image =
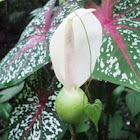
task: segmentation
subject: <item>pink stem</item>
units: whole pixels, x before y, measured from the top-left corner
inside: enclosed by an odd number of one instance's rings
[[[45,19],[45,26],[44,30],[45,32],[43,33],[47,33],[50,22],[51,15],[50,11],[46,13],[44,11]]]
[[[125,49],[125,45],[123,43],[122,39],[119,35],[116,29],[114,28],[113,27],[110,31],[110,33],[114,38],[114,39],[118,44],[123,54],[123,55],[125,58],[131,69],[138,80],[139,82],[140,80],[140,79],[137,74],[131,62],[127,53]]]
[[[3,70],[1,74],[2,74],[7,70],[5,69],[9,68],[12,63],[20,56],[30,48],[33,43],[34,42],[30,43],[26,46],[24,46],[26,47],[21,50],[20,51],[14,58],[10,60],[9,64],[7,66],[6,65],[4,69],[6,70]]]
[[[21,68],[19,72],[19,74],[27,63],[31,55],[31,54],[35,48],[39,41],[35,43],[34,42],[32,49],[31,47],[31,51],[29,53],[29,55],[28,55],[26,60]]]
[[[110,0],[107,0],[105,4],[106,6],[105,5],[106,11],[106,19],[109,20],[110,18],[110,10],[111,12],[110,5]]]
[[[33,118],[33,119],[30,124],[28,129],[26,131],[22,137],[22,139],[20,140],[24,140],[24,137],[26,137],[30,130],[37,118],[39,114],[40,114],[43,107],[44,106],[41,106],[39,107],[37,112]]]
[[[113,18],[115,20],[119,19],[120,18],[132,10],[137,8],[140,7],[140,5],[132,7],[124,12],[118,16]]]
[[[40,120],[39,118],[40,123],[41,135],[40,133],[41,137],[41,140],[43,140],[42,132],[43,128],[42,119],[42,114],[40,114]]]
[[[29,57],[31,54],[33,50],[36,46],[36,45],[39,41],[40,37],[42,37],[42,35],[40,36],[38,36],[34,38],[35,41],[35,38],[37,42],[32,41],[32,42],[27,45],[22,49],[20,51],[12,60],[11,59],[9,63],[6,67],[5,65],[5,70],[2,71],[2,74],[5,72],[8,67],[10,67],[11,64],[20,56],[30,48],[32,47],[30,46],[34,46],[28,56],[26,61],[28,61]],[[30,37],[33,38],[33,37],[34,36]],[[24,65],[26,64],[25,62]]]
[[[132,30],[136,32],[140,33],[140,31],[126,25],[116,25],[116,27],[120,27]]]
[[[43,40],[47,50],[49,50],[47,41],[45,37],[45,34],[43,37]]]
[[[118,2],[120,0],[114,0],[116,1],[112,2],[111,6],[113,9],[113,5],[114,7]]]
[[[45,105],[44,108],[48,111],[54,114],[55,114],[57,113],[53,111]]]
[[[140,18],[133,18],[130,20],[135,21],[136,21],[140,20]]]
[[[32,26],[33,28],[42,32],[44,32],[43,28],[38,26]]]

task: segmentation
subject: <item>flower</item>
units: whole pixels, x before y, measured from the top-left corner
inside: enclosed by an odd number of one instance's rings
[[[74,89],[74,86],[79,87],[85,83],[86,81],[90,76],[94,69],[96,61],[100,54],[100,49],[102,42],[102,28],[100,23],[98,19],[93,15],[92,11],[94,11],[94,9],[87,9],[81,8],[76,10],[66,17],[64,20],[59,26],[53,35],[50,42],[50,55],[56,76],[60,82],[64,85],[65,88],[70,89]]]

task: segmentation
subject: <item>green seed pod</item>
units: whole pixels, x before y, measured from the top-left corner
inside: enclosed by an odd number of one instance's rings
[[[66,122],[69,123],[73,124],[78,123],[84,120],[85,117],[84,108],[85,103],[89,102],[88,101],[87,97],[82,89],[78,88],[73,89],[69,90],[67,90],[67,89],[63,87],[60,91],[56,99],[55,105],[56,109],[57,112],[60,118]]]

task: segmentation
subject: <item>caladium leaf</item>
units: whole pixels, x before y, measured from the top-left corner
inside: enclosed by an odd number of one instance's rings
[[[58,84],[56,80],[51,80],[51,76],[50,78],[45,78],[44,71],[42,70],[30,76],[25,83],[24,89],[22,91],[17,97],[14,103],[13,111],[10,119],[8,139],[13,140],[19,140],[29,139],[33,140],[34,139],[38,140],[57,139],[61,139],[64,134],[66,129],[67,129],[67,125],[62,122],[59,118],[55,112],[55,109],[54,104],[57,93],[57,92],[61,86],[59,85]]]
[[[31,74],[32,73],[37,70],[43,66],[49,61],[48,50],[48,45],[46,39],[46,33],[49,29],[50,27],[50,23],[52,10],[56,0],[50,0],[42,9],[42,10],[29,24],[25,29],[16,45],[7,55],[2,61],[0,65],[0,88],[1,88],[13,85],[21,81]]]
[[[92,13],[99,19],[102,25],[104,31],[103,38],[103,43],[101,49],[101,54],[96,64],[95,71],[94,69],[93,76],[96,78],[106,80],[110,82],[129,87],[135,90],[140,91],[140,51],[139,47],[140,43],[140,0],[114,0],[116,1],[108,0],[103,0],[103,1],[100,7],[92,3],[92,7],[96,8],[96,11]],[[88,4],[87,7],[89,6]]]
[[[78,0],[73,2],[69,1],[58,7],[53,16],[52,15],[53,9],[54,3],[55,5],[56,0],[50,0],[40,11],[25,29],[20,38],[17,44],[7,55],[2,61],[0,65],[0,76],[1,74],[0,81],[0,88],[2,88],[14,85],[19,82],[23,80],[34,72],[42,67],[50,61],[49,54],[49,47],[48,45],[51,37],[54,32],[58,26],[68,14],[72,12],[75,9],[84,5],[84,1],[83,0],[79,1]]]

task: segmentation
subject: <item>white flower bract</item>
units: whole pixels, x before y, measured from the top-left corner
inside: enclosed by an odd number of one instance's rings
[[[56,76],[61,83],[67,88],[74,88],[75,86],[79,87],[84,84],[89,77],[90,77],[91,73],[94,69],[96,61],[100,54],[100,49],[102,42],[102,28],[100,23],[98,19],[92,13],[93,9],[86,9],[82,8],[76,10],[66,17],[62,23],[59,26],[53,35],[50,42],[50,55]]]

